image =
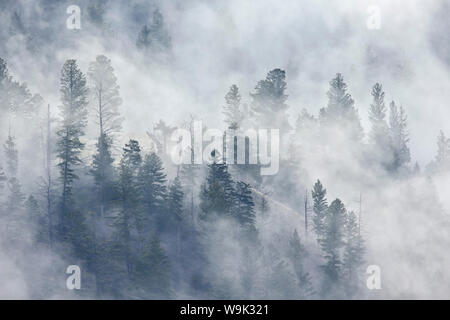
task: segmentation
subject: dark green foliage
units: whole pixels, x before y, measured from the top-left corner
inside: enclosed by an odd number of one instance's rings
[[[168,211],[170,215],[170,218],[177,222],[184,218],[183,215],[183,203],[184,193],[182,187],[180,178],[177,176],[169,187],[168,198]]]
[[[60,169],[60,178],[62,185],[62,192],[60,218],[59,225],[60,233],[67,233],[66,217],[71,209],[72,191],[73,183],[78,177],[74,168],[82,163],[80,156],[84,146],[80,139],[84,134],[84,129],[86,125],[87,111],[87,97],[88,91],[85,77],[78,67],[75,60],[67,60],[64,65],[61,72],[61,86],[60,88],[62,104],[61,109],[62,123],[60,128],[57,132],[58,139],[57,144],[57,156],[59,160],[58,166]]]
[[[118,186],[120,210],[114,223],[115,231],[113,238],[116,256],[121,258],[125,265],[128,276],[132,275],[135,253],[132,246],[137,236],[136,231],[142,227],[142,214],[139,201],[140,198],[137,180],[137,175],[141,162],[140,148],[139,143],[135,140],[130,140],[123,149],[123,154],[119,166],[119,175]]]
[[[326,196],[326,189],[324,189],[319,179],[315,184],[312,191],[313,206],[313,210],[314,214],[313,219],[314,229],[316,233],[318,241],[324,237],[324,221],[326,213],[328,206]]]
[[[207,219],[215,215],[231,215],[233,207],[234,186],[231,176],[228,171],[228,166],[220,161],[218,153],[214,150],[212,155],[213,159],[212,163],[208,165],[208,174],[206,178],[206,182],[202,185],[200,198],[201,202],[200,207],[202,211],[202,218]]]
[[[326,278],[324,285],[324,292],[322,293],[328,292],[332,295],[336,294],[335,290],[341,281],[342,256],[341,249],[345,245],[344,232],[344,226],[346,215],[346,210],[342,202],[338,198],[329,205],[324,221],[324,235],[320,242],[321,249],[324,253],[324,257],[326,262],[323,266],[323,268]]]
[[[170,266],[168,258],[164,249],[161,245],[160,241],[156,235],[149,240],[144,249],[136,264],[136,272],[134,278],[134,282],[136,286],[137,295],[143,298],[169,298],[171,294],[170,283]]]
[[[268,73],[265,80],[260,80],[255,88],[255,93],[250,94],[253,100],[252,105],[252,109],[257,127],[262,128],[275,128],[279,129],[283,132],[288,131],[291,127],[289,123],[286,111],[287,111],[288,107],[285,103],[288,97],[285,92],[287,85],[285,80],[286,76],[285,71],[280,69],[274,69]]]
[[[110,149],[111,149],[111,140],[106,134],[102,134],[99,138],[96,145],[97,149],[97,153],[93,155],[92,168],[90,171],[94,178],[98,195],[98,200],[100,208],[100,216],[103,217],[104,213],[105,202],[111,200],[111,196],[114,192],[114,169],[113,164],[114,160],[112,157]]]
[[[167,199],[166,174],[164,173],[161,159],[154,153],[146,155],[138,174],[137,181],[142,204],[145,216],[144,217],[147,221],[151,220],[156,221],[158,226],[163,226],[165,203]]]
[[[252,193],[250,185],[239,180],[236,184],[235,197],[235,207],[233,210],[233,214],[242,227],[248,229],[253,229],[255,222],[254,201],[253,203]]]

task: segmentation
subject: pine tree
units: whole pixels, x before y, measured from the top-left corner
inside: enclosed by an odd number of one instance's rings
[[[60,87],[62,105],[61,108],[62,123],[61,127],[57,132],[58,137],[57,148],[57,157],[59,158],[60,178],[62,185],[62,193],[59,231],[61,235],[67,230],[66,219],[72,198],[72,192],[73,182],[78,178],[74,168],[82,162],[80,156],[81,152],[84,148],[84,144],[80,139],[84,134],[84,129],[86,125],[87,111],[87,97],[88,91],[84,74],[79,69],[75,60],[67,60],[62,68],[61,77],[61,89]]]
[[[154,153],[149,154],[151,155],[146,155],[138,174],[138,184],[144,211],[145,213],[145,219],[152,219],[157,222],[159,227],[163,227],[164,218],[163,217],[165,206],[165,202],[167,198],[166,177],[161,159]]]
[[[308,255],[308,253],[305,248],[301,241],[296,229],[289,241],[289,257],[293,266],[295,274],[296,274],[299,287],[299,295],[301,299],[306,299],[311,298],[315,293],[312,283],[312,279],[309,273],[305,269],[304,265]]]
[[[372,125],[371,130],[369,134],[369,141],[373,148],[373,156],[377,157],[377,161],[379,161],[387,166],[390,162],[389,155],[390,147],[391,143],[389,133],[389,128],[385,119],[386,115],[386,107],[384,101],[385,92],[384,93],[380,84],[376,83],[372,89],[373,102],[370,106],[369,113],[369,119]]]
[[[169,213],[174,221],[180,221],[183,217],[183,203],[184,193],[182,187],[180,178],[177,176],[169,187],[168,198],[167,197],[168,209]]]
[[[252,100],[252,111],[254,115],[257,128],[273,128],[280,129],[280,132],[285,133],[291,129],[288,119],[287,112],[288,107],[285,103],[288,97],[285,92],[287,84],[285,80],[286,76],[285,71],[280,69],[274,69],[268,73],[265,80],[260,80],[255,88],[255,93],[251,93]]]
[[[158,237],[154,235],[147,244],[142,254],[139,258],[136,265],[136,272],[134,281],[137,287],[138,295],[144,298],[163,299],[169,298],[171,294],[170,283],[170,266],[168,258],[164,249],[161,245]]]
[[[95,115],[99,126],[99,136],[106,135],[112,138],[113,134],[120,131],[123,120],[119,112],[119,108],[122,103],[119,93],[119,87],[110,59],[103,55],[96,56],[96,61],[90,63],[89,68],[88,75],[90,82],[90,92],[93,96],[91,103],[95,111]]]
[[[358,288],[358,284],[360,283],[360,270],[363,263],[364,247],[363,240],[360,234],[357,218],[354,212],[350,211],[346,216],[345,226],[344,230],[345,236],[345,242],[343,258],[343,276],[345,280],[345,285],[348,297],[352,298],[355,294]]]
[[[4,185],[7,180],[6,174],[5,174],[1,165],[0,166],[0,190],[1,192],[4,187]]]
[[[346,212],[346,210],[342,202],[338,198],[329,205],[324,221],[324,237],[320,241],[321,248],[324,253],[324,257],[326,261],[325,265],[322,266],[325,274],[325,281],[322,294],[329,294],[334,297],[337,293],[336,291],[341,281],[342,258],[340,250],[344,245],[344,227]]]
[[[446,138],[442,130],[439,133],[437,141],[437,148],[438,146],[437,153],[435,159],[428,167],[431,171],[436,173],[439,172],[448,171],[450,168],[450,139]]]
[[[39,207],[38,202],[32,194],[27,199],[24,205],[26,212],[26,220],[31,221],[33,230],[34,232],[33,236],[33,240],[41,244],[48,243],[48,223],[45,218],[41,213]]]
[[[241,109],[240,111],[240,106],[241,96],[239,92],[239,89],[234,83],[230,88],[229,92],[225,96],[225,104],[223,108],[223,113],[225,116],[225,123],[227,124],[228,128],[233,130],[237,130],[241,128],[241,124],[243,116]]]
[[[402,107],[398,108],[393,100],[390,105],[390,125],[389,129],[390,137],[392,145],[391,145],[393,157],[393,161],[391,165],[391,170],[396,171],[403,166],[410,162],[410,151],[407,145],[408,141],[409,141],[407,129],[407,118],[403,108]]]
[[[350,94],[347,91],[347,86],[341,74],[337,73],[335,78],[330,81],[330,88],[327,93],[328,99],[328,103],[327,108],[321,109],[320,114],[320,119],[324,127],[332,128],[336,127],[343,132],[350,141],[358,142],[362,140],[363,132],[362,127],[358,115],[358,113],[354,105],[354,101]]]
[[[134,140],[130,140],[123,149],[123,154],[119,166],[119,179],[118,183],[120,210],[118,215],[114,223],[115,228],[114,241],[114,249],[116,257],[125,261],[126,271],[129,279],[132,276],[135,254],[132,250],[132,246],[135,241],[136,231],[140,229],[142,222],[139,199],[140,201],[139,189],[137,181],[137,175],[141,162],[141,150],[138,141]]]
[[[153,13],[152,18],[152,22],[150,26],[144,25],[139,33],[137,41],[137,47],[141,49],[146,49],[150,48],[154,49],[159,50],[167,49],[171,47],[171,39],[164,22],[164,19],[160,11],[157,8]]]
[[[228,170],[228,165],[219,160],[219,154],[217,151],[213,151],[211,155],[213,159],[212,163],[208,165],[208,174],[204,183],[201,188],[201,196],[200,194],[201,202],[200,207],[202,211],[202,218],[205,219],[211,218],[214,214],[221,215],[231,215],[231,211],[234,203],[234,184]]]
[[[97,144],[97,152],[94,156],[91,173],[94,176],[99,196],[100,217],[104,217],[104,211],[105,203],[109,194],[111,195],[113,178],[113,164],[114,160],[111,154],[111,149],[113,142],[114,134],[120,131],[123,119],[118,110],[122,102],[119,93],[119,88],[110,59],[103,55],[99,55],[94,62],[90,63],[88,74],[91,84],[90,91],[93,96],[92,102],[99,127],[99,136]]]
[[[235,207],[233,210],[233,214],[241,226],[245,228],[250,230],[254,230],[255,218],[254,206],[254,202],[252,196],[251,186],[243,181],[237,181],[235,189]]]
[[[319,179],[314,185],[312,192],[313,206],[313,210],[314,214],[313,219],[314,229],[316,233],[319,243],[323,239],[325,230],[324,221],[328,207],[326,196],[326,190],[321,183]]]
[[[97,144],[96,143],[97,153],[93,157],[92,167],[90,171],[94,178],[95,183],[97,187],[98,196],[98,200],[100,207],[100,212],[99,216],[104,218],[104,212],[105,202],[112,197],[113,192],[114,188],[114,169],[113,164],[114,160],[112,157],[110,149],[111,149],[111,140],[106,134],[102,134],[99,138]]]
[[[4,145],[4,152],[6,160],[6,165],[7,173],[8,177],[15,177],[17,176],[18,166],[18,152],[16,148],[15,139],[16,138],[12,137],[10,133],[9,133],[6,141]]]

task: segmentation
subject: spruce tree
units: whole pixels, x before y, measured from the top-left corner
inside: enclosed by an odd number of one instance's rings
[[[322,239],[320,239],[320,245],[323,252],[326,263],[322,267],[325,274],[325,280],[322,294],[330,294],[330,296],[336,296],[342,279],[342,257],[341,250],[344,245],[344,227],[346,215],[346,210],[343,203],[338,198],[329,205],[324,221],[324,235]]]
[[[314,214],[313,219],[314,228],[318,241],[323,240],[325,230],[324,221],[328,207],[326,196],[326,190],[318,179],[314,186],[312,192],[313,206],[313,210]]]
[[[143,207],[145,214],[145,219],[149,219],[157,222],[161,228],[163,227],[164,217],[163,217],[165,206],[165,202],[167,198],[166,176],[161,159],[154,152],[149,155],[146,155],[138,174],[138,179],[137,179]]]
[[[228,166],[220,160],[218,151],[213,151],[211,155],[213,159],[211,164],[208,164],[208,174],[205,183],[202,185],[200,198],[201,200],[200,207],[202,211],[201,219],[207,219],[211,218],[215,215],[231,215],[234,202],[234,183],[228,171]]]
[[[358,284],[360,283],[361,267],[363,263],[364,247],[363,239],[360,234],[356,214],[351,210],[346,216],[344,232],[345,236],[345,243],[343,257],[343,273],[344,281],[348,297],[352,298],[355,294],[358,288]]]
[[[312,279],[309,273],[305,269],[305,262],[307,258],[308,254],[305,247],[301,242],[296,229],[293,234],[289,241],[289,257],[293,266],[295,273],[297,277],[297,281],[299,288],[299,298],[304,299],[312,298],[315,293],[312,283]]]
[[[89,68],[88,75],[90,82],[91,103],[94,110],[99,129],[99,136],[106,135],[110,136],[112,139],[112,135],[120,131],[123,120],[119,112],[119,108],[122,103],[119,92],[119,86],[110,59],[103,55],[97,56],[95,61],[90,63]]]
[[[138,37],[136,44],[138,48],[143,49],[154,49],[158,51],[170,48],[171,46],[171,38],[169,34],[165,25],[163,16],[160,11],[157,9],[153,11],[152,17],[152,21],[150,26],[144,25],[140,31]]]
[[[0,193],[4,187],[5,183],[7,180],[6,174],[5,174],[1,165],[0,166]]]
[[[288,107],[286,104],[287,96],[285,91],[287,86],[285,79],[286,79],[285,71],[280,69],[273,69],[267,74],[266,79],[259,81],[255,88],[255,92],[251,94],[252,100],[252,110],[257,128],[273,128],[280,129],[281,134],[289,131],[291,127],[288,120],[287,111]]]
[[[251,186],[243,181],[237,181],[235,188],[235,207],[233,210],[233,214],[241,226],[246,229],[253,230],[255,222],[254,202],[252,196]]]
[[[18,152],[16,147],[15,138],[11,136],[10,132],[6,141],[4,145],[4,152],[6,160],[6,165],[7,173],[8,177],[12,178],[17,176],[18,166]]]
[[[80,156],[84,146],[80,139],[84,134],[84,130],[86,125],[87,111],[87,99],[88,89],[86,85],[86,80],[84,75],[78,67],[75,60],[67,60],[64,65],[61,72],[61,85],[60,89],[62,105],[61,108],[62,123],[60,128],[57,132],[58,139],[57,144],[57,156],[59,160],[58,166],[60,169],[60,178],[62,185],[62,191],[59,227],[60,234],[64,234],[67,229],[67,219],[68,211],[71,207],[73,183],[78,177],[76,173],[76,166],[82,163]]]
[[[111,200],[114,190],[114,169],[113,164],[114,160],[111,154],[111,146],[112,142],[108,135],[102,134],[99,138],[96,145],[97,151],[93,156],[92,167],[90,171],[93,177],[97,188],[98,200],[100,208],[99,213],[99,217],[104,217],[105,205],[108,200]]]
[[[389,133],[389,128],[385,118],[386,116],[386,107],[384,101],[385,92],[384,93],[380,84],[376,83],[372,89],[373,102],[370,106],[369,113],[369,119],[371,123],[371,130],[369,134],[369,141],[372,146],[373,150],[372,156],[376,157],[379,162],[386,166],[390,163],[389,155],[390,147],[391,143]]]
[[[177,222],[183,219],[183,203],[184,193],[182,187],[180,178],[176,177],[170,185],[169,187],[167,200],[169,213],[172,219]]]
[[[330,82],[330,88],[327,93],[328,99],[328,106],[320,111],[320,120],[325,128],[335,128],[341,131],[348,140],[355,142],[360,142],[363,136],[363,130],[358,115],[358,113],[354,105],[354,101],[350,94],[347,91],[347,86],[341,74],[339,72]]]
[[[171,294],[170,263],[164,249],[161,245],[158,237],[155,234],[147,243],[142,253],[137,261],[134,281],[137,288],[137,294],[142,298],[165,299],[169,298]]]
[[[439,133],[437,141],[437,145],[438,149],[436,154],[435,159],[430,165],[430,169],[435,172],[444,171],[446,171],[450,169],[450,139],[446,138],[442,130]]]
[[[410,162],[410,151],[407,145],[409,140],[408,136],[407,127],[407,118],[404,110],[401,106],[398,109],[394,101],[392,101],[390,105],[390,119],[389,123],[390,125],[389,130],[391,142],[392,155],[393,159],[391,166],[392,171],[396,171],[403,166]]]
[[[126,270],[129,279],[131,278],[136,254],[133,250],[133,243],[136,242],[136,234],[142,225],[142,214],[140,210],[140,200],[139,189],[137,179],[137,174],[141,164],[141,150],[138,141],[134,140],[130,140],[123,149],[123,154],[119,166],[119,173],[118,190],[119,194],[120,210],[114,224],[115,228],[114,241],[114,248],[115,256],[125,262]]]
[[[239,92],[239,89],[234,83],[230,88],[228,93],[225,96],[225,104],[223,108],[223,113],[225,116],[225,122],[228,128],[234,130],[238,130],[241,126],[242,119],[243,115],[240,109],[241,96]]]

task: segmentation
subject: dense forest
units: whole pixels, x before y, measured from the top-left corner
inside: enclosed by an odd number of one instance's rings
[[[108,299],[337,299],[441,297],[448,293],[448,215],[436,189],[445,188],[450,171],[450,141],[441,130],[435,142],[436,153],[433,160],[422,169],[412,155],[406,105],[388,99],[381,83],[371,83],[369,113],[361,114],[351,93],[352,86],[338,70],[331,71],[324,107],[316,106],[317,114],[290,103],[288,73],[284,68],[272,67],[248,94],[237,81],[222,88],[223,101],[215,101],[214,113],[220,118],[224,141],[231,138],[226,134],[243,135],[250,129],[278,129],[280,133],[279,170],[275,175],[260,175],[261,164],[249,164],[250,147],[247,143],[245,164],[223,162],[226,150],[213,150],[205,164],[191,163],[176,165],[170,154],[176,144],[172,135],[179,127],[192,132],[195,122],[202,120],[204,133],[211,127],[199,112],[190,112],[183,122],[160,117],[156,106],[145,130],[128,134],[134,124],[122,114],[130,104],[120,95],[127,82],[121,82],[110,55],[96,52],[86,61],[74,54],[61,64],[52,61],[51,53],[47,53],[48,72],[60,80],[52,91],[59,97],[56,104],[18,79],[6,58],[0,58],[0,136],[2,143],[0,158],[0,273],[7,290],[0,290],[1,297]],[[153,7],[147,24],[133,28],[133,50],[159,64],[167,64],[172,58],[174,45],[160,9]],[[36,31],[22,21],[20,11],[11,11],[9,36],[19,35],[30,55],[41,53],[48,39],[36,40]],[[104,18],[107,1],[88,7],[89,25],[98,37],[110,37]],[[65,269],[70,265],[81,266],[81,290],[67,290]],[[370,290],[366,284],[370,264],[380,266],[382,273],[382,290]],[[365,117],[370,125],[366,129],[361,121]]]

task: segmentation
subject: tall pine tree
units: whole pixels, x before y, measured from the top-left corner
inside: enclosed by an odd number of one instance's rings
[[[59,160],[58,166],[60,169],[60,178],[62,185],[61,210],[60,213],[59,230],[62,235],[67,231],[67,221],[68,211],[71,207],[73,183],[78,177],[75,170],[77,165],[82,163],[80,156],[84,146],[80,139],[84,134],[87,118],[87,100],[88,90],[85,76],[78,67],[75,60],[67,60],[63,66],[61,73],[61,87],[60,87],[62,106],[60,107],[62,119],[61,127],[57,132],[58,139],[57,144],[57,156]]]

